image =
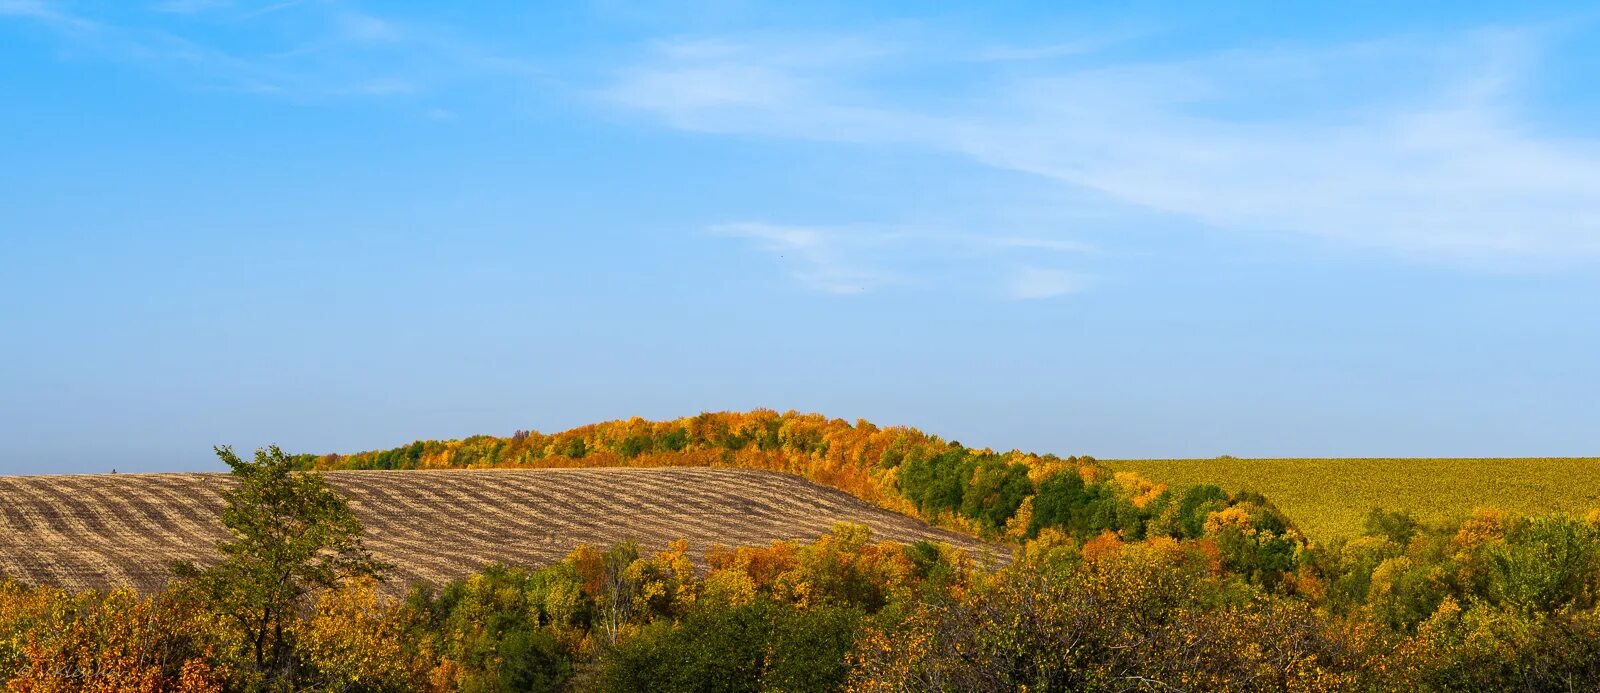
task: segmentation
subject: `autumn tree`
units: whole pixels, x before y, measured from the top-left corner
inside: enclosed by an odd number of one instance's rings
[[[622,628],[633,620],[637,593],[639,572],[629,570],[639,558],[638,545],[630,540],[618,543],[604,552],[587,545],[580,545],[568,559],[575,565],[581,578],[584,592],[596,606],[609,644],[617,644]]]
[[[178,576],[232,626],[254,674],[251,685],[269,689],[296,688],[295,630],[302,610],[309,608],[312,595],[354,577],[382,578],[388,567],[374,560],[361,541],[362,527],[345,499],[329,487],[320,473],[296,471],[299,461],[274,446],[256,452],[253,460],[243,460],[227,447],[216,447],[217,454],[230,468],[236,486],[222,493],[225,503],[221,520],[233,538],[217,545],[223,560],[206,568],[183,562],[173,567]]]

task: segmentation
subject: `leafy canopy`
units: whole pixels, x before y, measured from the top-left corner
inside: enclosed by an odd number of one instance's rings
[[[294,624],[313,592],[335,588],[345,579],[359,577],[383,578],[389,567],[374,560],[362,542],[362,526],[344,498],[328,486],[320,473],[296,471],[297,460],[273,445],[245,461],[227,447],[216,447],[217,454],[230,468],[236,486],[221,493],[226,503],[221,520],[233,538],[217,545],[223,560],[206,568],[187,563],[174,566],[175,573],[235,626],[246,655],[265,684],[288,683],[294,674]]]

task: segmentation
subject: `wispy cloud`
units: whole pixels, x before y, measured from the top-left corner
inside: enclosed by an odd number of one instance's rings
[[[194,14],[219,10],[232,6],[231,0],[161,0],[150,5],[151,9],[158,12],[174,14]]]
[[[980,62],[1018,62],[1045,61],[1091,55],[1144,36],[1149,36],[1152,32],[1147,28],[1136,28],[1130,25],[1118,27],[1096,27],[1092,34],[1086,34],[1081,37],[1038,44],[1004,44],[987,46],[974,51],[969,59]]]
[[[839,228],[790,226],[756,222],[741,222],[716,225],[710,229],[713,234],[750,240],[760,249],[771,254],[788,267],[792,276],[810,288],[828,293],[845,294],[864,293],[887,285],[904,283],[904,279],[892,271],[863,258],[863,252],[892,240],[895,235],[873,230]]]
[[[975,242],[999,248],[1006,248],[1027,249],[1069,253],[1087,253],[1096,250],[1093,245],[1081,241],[1055,238],[1034,238],[1010,236],[974,237]]]
[[[60,30],[80,32],[99,28],[97,24],[71,14],[44,0],[0,0],[0,17],[8,17],[20,18],[39,22]]]
[[[985,292],[998,283],[1002,297],[1021,299],[1048,298],[1078,291],[1085,286],[1077,274],[1066,270],[1027,266],[1017,270],[1015,263],[1025,255],[1041,262],[1040,251],[1058,257],[1083,253],[1089,247],[1072,242],[1018,237],[990,238],[982,235],[868,225],[813,226],[757,222],[740,222],[715,225],[710,230],[713,235],[745,240],[783,266],[793,278],[812,290],[837,294],[860,294],[891,287],[925,289],[958,285]]]
[[[0,15],[41,17],[51,13],[50,9],[43,0],[0,0]]]
[[[1495,29],[1444,36],[1409,37],[1346,45],[1235,51],[1161,62],[1078,61],[1073,66],[1050,63],[1026,71],[996,70],[952,83],[950,92],[931,99],[914,88],[943,47],[907,48],[890,58],[856,50],[818,50],[805,65],[795,65],[780,41],[703,40],[659,44],[647,59],[619,72],[607,93],[614,102],[686,129],[870,144],[907,144],[959,155],[987,167],[1031,174],[1061,185],[1226,230],[1295,234],[1422,258],[1491,268],[1536,269],[1600,260],[1600,139],[1544,132],[1523,115],[1519,87],[1537,70],[1544,37],[1536,31]],[[1061,55],[1077,49],[1073,45],[1011,50],[1000,58]]]
[[[342,36],[353,41],[369,43],[385,43],[398,41],[404,39],[406,33],[393,22],[365,13],[346,11],[336,14],[335,20]]]
[[[164,0],[148,5],[146,14],[119,13],[114,20],[36,0],[0,0],[0,16],[34,22],[54,30],[59,40],[73,49],[72,54],[142,67],[207,88],[275,95],[295,99],[361,96],[380,97],[420,94],[457,80],[490,75],[528,79],[542,73],[541,68],[530,61],[506,55],[432,25],[415,25],[330,3],[287,0],[271,3],[242,3],[225,0]],[[223,42],[219,37],[248,31],[251,41]],[[181,21],[159,21],[161,15],[188,15]],[[247,53],[239,45],[252,46]]]
[[[1080,291],[1088,284],[1082,276],[1065,270],[1036,267],[1022,267],[1015,270],[1004,282],[1004,292],[1008,297],[1019,300],[1033,300],[1051,298]]]

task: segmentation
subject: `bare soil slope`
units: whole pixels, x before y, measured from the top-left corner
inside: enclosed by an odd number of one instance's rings
[[[907,543],[925,539],[963,547],[975,556],[997,554],[994,547],[867,504],[847,494],[786,474],[721,468],[352,471],[326,473],[331,485],[347,495],[367,530],[367,543],[379,559],[397,565],[391,593],[416,580],[439,582],[462,577],[493,561],[535,568],[557,562],[579,544],[607,545],[630,537],[651,551],[679,538],[687,539],[695,556],[712,545],[737,546],[764,545],[779,539],[811,541],[841,520],[867,524],[877,538]],[[226,474],[127,474],[0,477],[0,576],[75,589],[129,586],[148,593],[166,584],[173,560],[212,561],[215,543],[228,537],[219,520],[222,501],[218,492],[232,482]]]

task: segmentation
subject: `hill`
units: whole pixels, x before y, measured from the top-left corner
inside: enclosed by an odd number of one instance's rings
[[[1440,458],[1252,459],[1224,458],[1101,461],[1115,470],[1134,472],[1157,482],[1173,485],[1215,484],[1233,492],[1247,490],[1262,493],[1284,511],[1308,537],[1320,541],[1361,535],[1364,519],[1373,508],[1408,511],[1424,522],[1439,523],[1468,515],[1476,507],[1497,507],[1528,516],[1555,513],[1583,514],[1600,507],[1600,458],[1526,458],[1452,459]]]
[[[1150,504],[1163,492],[1130,474],[1115,478],[1110,470],[1086,458],[974,449],[904,426],[879,426],[864,420],[853,422],[791,411],[755,410],[747,412],[712,412],[659,422],[637,418],[596,423],[550,434],[522,430],[509,437],[481,435],[455,440],[420,440],[397,448],[354,453],[298,456],[304,468],[326,470],[359,469],[678,467],[729,467],[790,473],[846,492],[873,505],[976,536],[994,539],[1029,535],[1055,525],[1076,535],[1094,535],[1105,529],[1140,531],[1145,517],[1167,506]],[[1032,498],[1046,494],[1044,514],[1031,514]]]
[[[866,524],[878,538],[908,543],[924,540],[946,542],[979,553],[993,550],[980,542],[868,504],[844,493],[785,474],[747,470],[698,468],[614,469],[349,471],[327,473],[331,485],[348,496],[367,533],[367,543],[379,559],[398,566],[389,591],[398,592],[414,579],[441,582],[464,577],[493,561],[535,568],[555,563],[580,544],[606,546],[627,538],[639,541],[643,549],[659,549],[675,539],[687,539],[692,547],[766,545],[777,540],[813,540],[841,520]],[[222,504],[218,492],[231,482],[226,474],[115,474],[0,477],[0,575],[29,582],[79,589],[127,585],[146,593],[158,590],[168,581],[170,562],[181,560],[209,561],[216,542],[226,536],[218,518]]]
[[[456,440],[422,440],[388,450],[300,457],[304,466],[323,470],[512,467],[730,467],[788,472],[847,492],[867,502],[975,536],[1014,539],[1054,526],[1082,540],[1109,529],[1129,538],[1141,538],[1150,530],[1173,536],[1199,536],[1206,513],[1247,502],[1255,515],[1283,513],[1302,535],[1318,541],[1359,536],[1370,509],[1408,510],[1424,521],[1436,523],[1467,515],[1476,507],[1498,507],[1521,514],[1584,513],[1600,506],[1600,459],[1233,459],[1100,461],[1095,458],[969,448],[914,428],[830,419],[818,414],[756,410],[748,412],[714,412],[658,422],[637,418],[592,424],[554,433],[520,431],[508,438],[482,435]],[[1212,484],[1225,488],[1227,497],[1213,498]]]

